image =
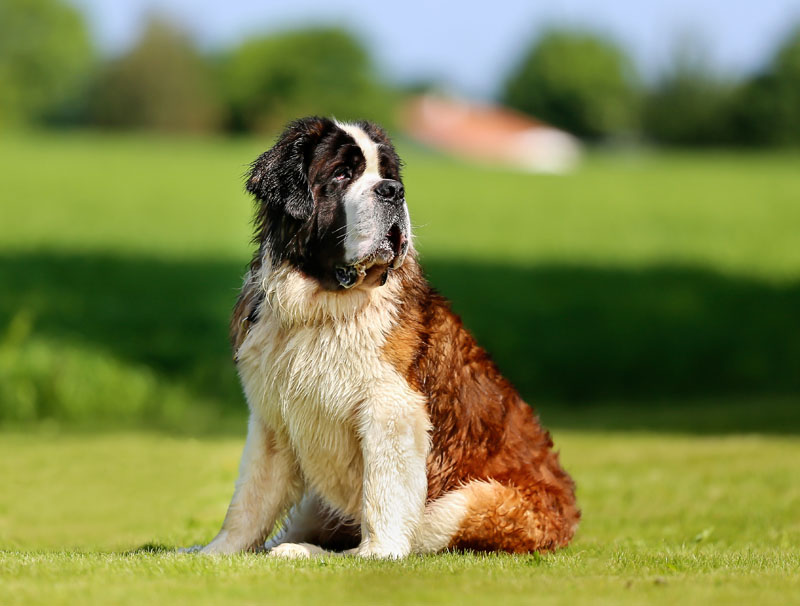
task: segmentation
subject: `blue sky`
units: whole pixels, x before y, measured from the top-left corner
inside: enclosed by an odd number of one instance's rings
[[[755,71],[768,59],[777,44],[793,24],[800,24],[800,0],[566,0],[554,1],[494,0],[447,2],[400,0],[393,2],[354,0],[290,0],[286,2],[231,0],[69,0],[86,14],[101,49],[117,53],[135,40],[145,15],[156,12],[178,20],[205,48],[220,48],[232,45],[248,35],[294,27],[331,23],[347,26],[366,43],[374,55],[381,73],[392,82],[430,78],[445,82],[452,90],[480,97],[491,97],[533,35],[550,24],[589,27],[611,35],[626,47],[645,76],[651,77],[667,63],[678,38],[688,35],[699,40],[723,72],[734,74]]]

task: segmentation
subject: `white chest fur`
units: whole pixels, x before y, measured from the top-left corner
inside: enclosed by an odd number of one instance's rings
[[[386,337],[394,324],[397,311],[392,285],[371,292],[341,294],[320,292],[310,280],[293,271],[284,269],[272,272],[261,284],[267,294],[257,321],[237,352],[239,371],[249,407],[290,445],[307,487],[321,496],[327,503],[356,520],[360,519],[364,468],[358,423],[365,415],[380,415],[382,409],[402,401],[411,406],[421,406],[421,396],[412,391],[405,380],[380,356]]]

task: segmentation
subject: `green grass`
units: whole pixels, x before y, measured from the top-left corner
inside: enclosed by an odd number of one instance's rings
[[[557,431],[555,437],[564,461],[577,480],[584,520],[573,545],[555,555],[522,557],[452,554],[385,563],[338,559],[301,563],[273,562],[260,555],[213,558],[173,554],[170,548],[210,539],[219,526],[235,477],[242,438],[186,439],[143,433],[120,433],[107,435],[5,434],[0,442],[0,471],[6,488],[0,497],[0,604],[138,603],[217,604],[222,602],[288,604],[520,603],[573,604],[582,600],[594,603],[732,603],[787,604],[800,599],[800,473],[800,443],[796,438],[732,437],[689,437],[669,434]]]
[[[406,182],[417,241],[427,272],[552,429],[566,466],[577,479],[584,519],[574,544],[555,555],[520,557],[453,554],[386,563],[339,559],[299,563],[274,562],[257,555],[210,559],[172,554],[170,548],[208,540],[218,528],[230,495],[244,433],[244,407],[227,347],[226,322],[249,254],[250,203],[241,190],[241,174],[269,141],[156,138],[81,133],[0,138],[0,598],[0,604],[148,603],[544,603],[800,603],[800,297],[800,175],[797,154],[592,154],[577,173],[562,177],[525,175],[465,165],[405,144]]]
[[[796,173],[800,154],[680,153],[644,155],[594,154],[576,174],[561,177],[539,176],[477,168],[435,156],[413,146],[401,145],[409,203],[419,248],[428,256],[517,264],[566,263],[635,268],[656,264],[693,265],[761,278],[796,278],[800,269],[800,250],[795,244],[796,229],[800,222],[800,176]],[[3,139],[0,143],[4,203],[0,237],[4,250],[60,249],[178,258],[204,258],[243,261],[248,257],[250,203],[242,191],[242,176],[250,161],[272,143],[270,139],[162,139],[84,134]]]
[[[765,408],[776,429],[784,430],[782,409],[800,396],[800,246],[796,245],[800,219],[800,177],[797,154],[592,154],[577,173],[562,177],[526,175],[464,165],[403,144],[408,195],[419,248],[432,282],[453,300],[455,308],[530,402],[638,402],[745,398]],[[202,409],[213,427],[216,418],[243,409],[227,345],[227,320],[249,253],[251,203],[242,191],[240,176],[269,140],[167,139],[74,134],[5,138],[0,143],[2,205],[0,221],[0,422],[17,423],[46,418],[70,422],[108,419],[176,427],[189,410]],[[116,384],[139,385],[111,395]]]

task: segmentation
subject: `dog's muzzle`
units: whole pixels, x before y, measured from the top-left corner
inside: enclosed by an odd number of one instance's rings
[[[347,289],[357,285],[365,278],[367,271],[376,266],[385,266],[380,279],[380,285],[384,285],[390,272],[402,266],[408,251],[409,242],[408,237],[399,222],[394,222],[373,252],[365,258],[354,263],[335,267],[335,277],[340,286]]]

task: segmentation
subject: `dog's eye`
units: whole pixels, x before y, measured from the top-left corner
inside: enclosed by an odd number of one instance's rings
[[[351,177],[351,172],[349,168],[343,166],[338,168],[337,168],[333,175],[333,179],[336,181],[342,181]]]

